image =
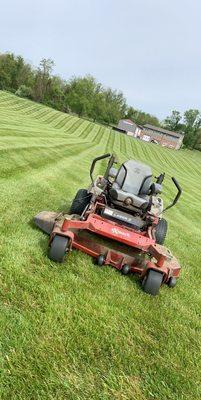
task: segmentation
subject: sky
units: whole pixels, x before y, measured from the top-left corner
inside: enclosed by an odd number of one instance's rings
[[[9,52],[22,56],[36,67],[42,58],[51,58],[55,61],[54,73],[66,79],[76,75],[82,76],[86,74],[91,74],[105,86],[122,91],[129,105],[155,115],[162,121],[174,108],[182,112],[190,108],[201,109],[201,0],[195,0],[54,0],[0,0],[0,53]]]

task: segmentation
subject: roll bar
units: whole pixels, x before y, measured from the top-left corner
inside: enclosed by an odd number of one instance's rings
[[[109,177],[110,169],[112,168],[113,164],[116,164],[117,163],[117,159],[115,155],[113,154],[112,154],[108,162],[107,168],[105,173],[104,176],[104,177],[107,181]]]
[[[164,209],[163,212],[167,211],[169,209],[175,205],[176,205],[176,204],[178,201],[182,193],[182,189],[179,184],[177,180],[175,179],[177,178],[172,177],[172,180],[176,187],[178,191],[174,199],[171,204]]]
[[[106,158],[111,157],[111,155],[112,154],[109,153],[105,154],[101,156],[99,156],[93,159],[90,169],[90,177],[93,185],[94,181],[93,177],[93,173],[95,166],[96,162]]]

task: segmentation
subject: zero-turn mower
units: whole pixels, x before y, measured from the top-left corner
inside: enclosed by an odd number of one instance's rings
[[[72,203],[69,214],[50,212],[45,211],[38,214],[34,219],[37,226],[50,235],[49,246],[49,258],[56,262],[63,262],[66,255],[73,248],[78,249],[95,258],[99,266],[110,264],[125,275],[130,273],[139,274],[144,291],[152,295],[157,295],[162,284],[166,283],[169,287],[174,287],[180,272],[180,266],[177,260],[167,248],[163,246],[167,231],[167,221],[162,217],[162,213],[176,204],[182,192],[181,187],[173,176],[172,180],[178,190],[176,196],[170,205],[163,209],[163,200],[159,195],[162,191],[162,184],[166,173],[161,173],[153,183],[152,171],[149,166],[134,160],[129,160],[123,163],[118,170],[113,167],[116,162],[115,155],[105,154],[94,159],[90,169],[91,184],[88,189],[79,189]],[[93,173],[96,162],[108,158],[109,160],[104,176],[98,176],[94,180]]]

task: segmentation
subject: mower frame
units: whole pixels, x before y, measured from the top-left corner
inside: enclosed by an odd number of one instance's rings
[[[121,271],[125,265],[129,266],[128,272],[138,274],[142,279],[148,272],[149,269],[154,270],[163,274],[163,282],[167,282],[172,278],[178,278],[180,271],[180,266],[177,260],[166,247],[156,244],[155,240],[152,238],[151,231],[148,230],[148,235],[142,232],[137,231],[133,229],[102,217],[96,213],[97,208],[103,207],[103,204],[96,202],[95,207],[87,216],[86,220],[80,220],[80,217],[70,216],[66,215],[64,219],[56,221],[50,236],[49,245],[50,247],[53,240],[56,235],[68,238],[68,247],[66,250],[66,254],[73,248],[80,250],[97,259],[102,258],[102,264],[111,265]],[[121,243],[129,247],[130,251],[119,251],[114,250],[110,247],[89,239],[80,235],[84,230],[92,233]]]

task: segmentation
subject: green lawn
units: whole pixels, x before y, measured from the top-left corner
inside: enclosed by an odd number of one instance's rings
[[[200,360],[201,328],[200,321],[201,299],[200,293],[201,241],[201,153],[184,150],[177,152],[141,142],[87,121],[45,107],[0,91],[0,226],[1,230],[0,251],[0,287],[1,313],[0,324],[1,346],[1,370],[0,399],[25,400],[118,399],[197,400],[201,398],[200,374],[201,369]],[[89,183],[89,168],[92,158],[109,150],[116,153],[121,161],[131,157],[151,164],[155,175],[166,170],[167,177],[164,189],[164,197],[166,205],[176,192],[169,178],[175,175],[185,191],[178,206],[168,211],[169,233],[166,242],[179,260],[182,266],[181,276],[175,289],[162,288],[158,297],[153,298],[142,291],[138,279],[134,277],[124,277],[110,266],[100,269],[93,264],[93,259],[74,250],[63,265],[56,265],[47,258],[47,236],[33,226],[32,217],[42,210],[67,210],[77,189]]]

